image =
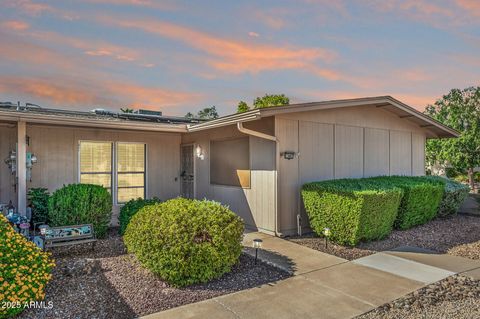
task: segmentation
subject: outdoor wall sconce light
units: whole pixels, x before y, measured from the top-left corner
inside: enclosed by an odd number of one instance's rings
[[[323,234],[325,237],[325,249],[329,248],[328,247],[328,239],[331,235],[331,231],[330,228],[324,228],[323,233]]]
[[[197,145],[195,148],[195,153],[197,157],[198,158],[202,160],[204,160],[205,156],[203,150],[200,145]]]
[[[284,159],[291,160],[295,158],[296,153],[292,151],[285,151],[281,153],[281,155]]]
[[[254,264],[257,264],[258,250],[260,247],[261,249],[262,243],[263,241],[260,239],[254,239],[253,242],[253,248],[255,248],[255,260]]]

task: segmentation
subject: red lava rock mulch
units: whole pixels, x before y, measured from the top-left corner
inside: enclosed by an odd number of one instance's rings
[[[289,274],[269,265],[259,262],[255,265],[252,257],[242,254],[238,264],[234,266],[231,272],[214,281],[182,288],[176,288],[169,285],[142,267],[133,256],[125,253],[123,242],[114,229],[110,233],[107,239],[99,240],[94,252],[86,245],[61,248],[53,252],[58,264],[53,273],[53,279],[47,287],[46,302],[53,301],[53,309],[27,309],[18,318],[132,318],[203,300],[287,278]]]

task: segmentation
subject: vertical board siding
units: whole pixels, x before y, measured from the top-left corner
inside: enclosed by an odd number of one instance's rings
[[[389,131],[383,129],[365,128],[365,139],[364,162],[364,176],[366,177],[382,175],[389,175],[390,158],[389,155]]]
[[[4,204],[8,204],[11,199],[14,206],[17,206],[17,197],[13,185],[14,177],[11,173],[11,171],[8,167],[4,162],[4,159],[6,159],[10,151],[15,149],[16,141],[16,128],[13,124],[6,126],[0,126],[0,193],[0,203]]]
[[[299,181],[303,184],[308,182],[332,179],[334,178],[334,125],[330,124],[324,124],[304,121],[300,121],[299,130],[299,149],[300,153],[299,158],[300,171]]]
[[[247,227],[274,234],[275,229],[275,209],[276,167],[275,142],[251,136],[249,137],[251,184],[249,188],[216,185],[210,184],[210,141],[222,139],[241,137],[247,136],[239,132],[235,124],[224,127],[182,135],[182,144],[193,144],[198,145],[204,150],[204,159],[195,158],[196,198],[214,200],[226,205],[243,219]],[[272,118],[268,118],[246,123],[245,127],[268,134],[274,134],[273,129],[275,123]]]
[[[278,207],[277,212],[279,220],[279,225],[282,230],[291,230],[296,228],[296,214],[298,213],[299,203],[299,193],[300,193],[298,177],[298,158],[296,155],[294,159],[288,160],[281,157],[280,156],[278,177],[279,181],[278,190]],[[286,151],[292,151],[298,154],[298,120],[278,119],[276,123],[276,136],[280,142],[279,149],[280,154]]]
[[[335,178],[345,178],[349,177],[356,178],[363,177],[363,153],[364,149],[363,132],[363,128],[359,127],[339,125],[335,125]]]
[[[425,175],[425,136],[417,134],[412,134],[412,175],[419,176]]]
[[[412,175],[412,132],[395,131],[390,131],[390,175]]]
[[[280,157],[279,168],[278,203],[279,233],[286,235],[296,234],[297,228],[296,215],[303,210],[299,193],[302,185],[307,182],[327,179],[400,174],[405,175],[424,175],[424,160],[425,130],[416,125],[393,114],[374,106],[372,107],[356,107],[284,114],[276,117],[275,128],[279,144],[280,151],[299,151],[298,160],[285,160]]]

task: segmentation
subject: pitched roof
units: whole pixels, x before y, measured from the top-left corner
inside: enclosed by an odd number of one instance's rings
[[[265,117],[288,113],[302,112],[337,108],[363,106],[373,106],[384,109],[396,115],[402,119],[413,122],[432,133],[427,137],[436,137],[440,138],[455,137],[459,137],[459,132],[447,126],[390,96],[378,96],[370,97],[338,100],[293,104],[252,110],[242,113],[234,114],[226,116],[213,120],[207,122],[189,125],[189,131],[196,131],[233,124],[240,122],[249,121]]]
[[[101,110],[89,112],[32,107],[20,107],[10,104],[0,104],[0,120],[14,121],[23,120],[28,122],[58,125],[68,125],[138,130],[180,132],[191,132],[229,125],[287,113],[302,112],[346,107],[373,106],[384,109],[396,115],[403,120],[415,123],[426,130],[428,138],[437,138],[458,137],[460,133],[394,98],[390,96],[371,97],[293,104],[252,110],[242,113],[233,114],[209,121],[179,117],[124,113],[117,113]]]

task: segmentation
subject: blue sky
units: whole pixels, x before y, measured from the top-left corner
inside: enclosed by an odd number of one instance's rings
[[[48,107],[84,110],[101,107],[113,110],[128,106],[162,110],[165,114],[180,115],[215,104],[222,115],[234,112],[240,99],[250,104],[254,98],[265,94],[285,93],[293,103],[378,95],[391,95],[421,110],[451,89],[480,85],[480,0],[404,0],[327,1],[323,0],[274,1],[186,1],[108,0],[60,1],[3,0],[0,15],[0,35],[2,42],[0,53],[0,101],[29,102]]]

